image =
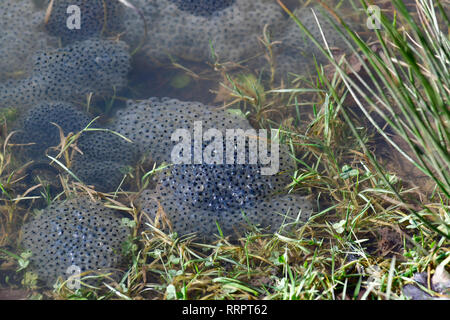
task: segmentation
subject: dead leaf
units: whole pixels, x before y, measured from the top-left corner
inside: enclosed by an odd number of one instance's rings
[[[0,300],[24,300],[28,298],[29,292],[25,290],[11,289],[0,289]]]

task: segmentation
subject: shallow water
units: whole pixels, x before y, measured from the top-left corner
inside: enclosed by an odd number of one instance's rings
[[[253,114],[248,99],[261,88],[289,88],[296,73],[304,82],[293,82],[297,86],[306,86],[315,81],[313,54],[321,64],[327,62],[307,39],[297,35],[297,28],[275,1],[256,1],[252,6],[245,0],[232,1],[211,14],[209,7],[196,16],[194,8],[178,10],[173,1],[131,1],[147,19],[148,36],[144,40],[145,28],[139,14],[131,8],[120,8],[124,23],[107,27],[97,22],[90,24],[89,19],[98,19],[94,13],[82,21],[81,30],[86,26],[96,30],[81,37],[64,34],[63,43],[58,38],[58,28],[50,30],[52,24],[44,25],[44,10],[33,8],[27,0],[15,2],[10,0],[0,5],[0,26],[3,38],[0,60],[0,111],[7,121],[2,134],[4,140],[12,129],[26,132],[20,139],[12,137],[11,161],[2,174],[2,183],[6,186],[4,178],[14,171],[14,182],[3,189],[0,248],[19,255],[22,249],[19,236],[22,225],[32,220],[36,210],[46,208],[49,202],[63,200],[69,185],[76,185],[77,192],[86,192],[73,174],[50,162],[46,154],[59,159],[79,178],[97,191],[114,193],[120,187],[123,192],[136,192],[142,190],[142,168],[150,170],[153,164],[169,160],[160,155],[168,138],[155,140],[145,138],[156,132],[163,137],[185,122],[177,118],[173,125],[165,127],[174,117],[159,110],[153,114],[134,112],[127,114],[127,100],[143,100],[168,97],[175,100],[151,100],[156,105],[162,105],[175,114],[181,109],[170,106],[183,106],[183,101],[196,101],[201,111],[185,113],[185,118],[204,120],[222,117],[219,124],[211,120],[218,127],[228,121],[243,128],[260,126],[260,120]],[[253,196],[265,204],[260,213],[253,213],[255,223],[279,223],[276,216],[266,217],[267,207],[286,205],[279,190],[269,199],[267,189],[254,187],[258,182],[247,183],[243,186],[224,178],[217,190],[225,190],[223,198],[214,191],[202,206],[201,214],[225,209],[210,204],[215,201],[241,204]],[[0,258],[0,298],[24,298],[29,294],[22,292],[23,273],[16,273],[8,256],[4,250]],[[64,153],[56,148],[63,134],[81,131],[95,116],[101,116],[94,125],[105,134],[84,142],[85,154],[76,156],[77,148],[70,148]],[[367,39],[373,38],[373,32],[367,29],[367,17],[354,1],[325,1]],[[295,123],[299,127],[310,122],[313,112],[312,104],[305,103],[300,109],[291,108],[273,114],[266,122],[274,126],[294,116],[304,120]],[[313,17],[306,5],[311,6],[313,1],[285,0],[285,5],[303,18],[308,28],[315,28]],[[322,19],[327,40],[334,49],[346,51],[342,41]],[[274,60],[266,59],[267,50],[261,43],[266,23],[269,28]],[[180,234],[184,230],[182,223],[213,223],[194,212],[180,224]],[[41,103],[49,104],[48,100],[68,103],[64,108],[32,109]],[[114,131],[141,142],[131,147],[109,132]],[[299,195],[295,200],[289,199],[286,203],[295,202],[311,215],[308,200]],[[246,166],[245,173],[232,169],[228,175],[259,176]],[[234,95],[229,92],[231,78],[243,79],[235,88]],[[240,108],[241,116],[227,114],[223,109],[230,105],[235,111]],[[381,9],[389,13],[389,3],[380,2]],[[214,180],[210,171],[196,173],[198,174]],[[226,219],[233,220],[235,212],[226,211]],[[30,142],[35,143],[31,153],[25,144]],[[144,150],[147,143],[159,151]],[[70,255],[76,255],[79,248],[70,248]],[[241,114],[249,111],[249,123]],[[13,29],[17,38],[6,36]],[[233,227],[225,226],[223,230],[232,233]],[[49,118],[60,126],[49,125]],[[271,74],[272,61],[277,72]],[[55,171],[65,177],[64,184]],[[177,211],[190,212],[185,206]],[[55,1],[56,5],[73,2]],[[94,5],[85,10],[99,10]],[[132,102],[128,107],[137,106],[139,102]],[[125,267],[111,264],[102,267]],[[204,228],[206,234],[215,228]],[[147,161],[138,162],[145,154]],[[305,94],[305,102],[312,96]],[[141,131],[132,131],[142,125]],[[108,50],[111,45],[117,50]],[[116,199],[127,199],[123,195]],[[58,230],[66,230],[58,225]]]

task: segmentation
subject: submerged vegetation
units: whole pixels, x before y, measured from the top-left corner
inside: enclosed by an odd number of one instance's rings
[[[327,35],[313,40],[330,60],[328,66],[316,65],[316,74],[309,76],[292,74],[279,85],[275,80],[274,44],[264,29],[259,40],[265,47],[267,65],[272,74],[269,80],[244,68],[237,74],[218,61],[212,64],[214,71],[197,71],[199,66],[189,67],[177,62],[172,67],[182,73],[184,85],[175,85],[179,89],[200,82],[203,77],[222,83],[214,92],[216,101],[237,114],[246,116],[254,126],[278,129],[295,158],[297,168],[286,190],[308,195],[317,208],[307,223],[289,234],[269,233],[254,226],[236,242],[220,235],[210,244],[199,243],[194,236],[182,236],[156,228],[163,220],[150,225],[134,203],[137,196],[164,167],[141,161],[123,175],[136,184],[133,192],[100,193],[72,178],[70,151],[75,150],[79,133],[61,133],[58,156],[51,159],[67,174],[54,175],[46,179],[44,173],[32,188],[25,183],[28,164],[17,168],[11,138],[9,113],[3,115],[0,160],[0,298],[12,291],[22,298],[37,299],[333,299],[403,299],[415,297],[404,293],[405,286],[413,284],[418,274],[426,273],[427,283],[419,286],[424,298],[449,298],[448,290],[436,290],[448,275],[450,247],[450,41],[448,32],[447,1],[412,0],[416,7],[406,6],[407,1],[395,0],[391,4],[383,2],[394,15],[381,14],[380,27],[363,40],[341,20],[331,22],[342,32],[343,43],[351,49],[347,55],[325,46]],[[43,286],[29,269],[29,253],[22,251],[18,241],[20,226],[37,214],[36,205],[40,207],[80,194],[105,200],[109,208],[120,210],[129,218],[122,221],[133,229],[132,234],[122,249],[131,262],[120,279],[107,275],[82,274],[83,288],[74,290],[69,281],[58,281],[51,290]],[[299,33],[304,27],[282,0],[277,1],[298,25]],[[322,9],[331,10],[341,7],[343,1],[335,1]],[[101,285],[94,285],[85,278],[99,278]],[[58,192],[52,194],[49,188],[56,183]],[[360,1],[365,9],[368,3]]]

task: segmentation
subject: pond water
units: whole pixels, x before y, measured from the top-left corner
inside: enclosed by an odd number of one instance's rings
[[[196,232],[201,240],[210,241],[219,223],[225,235],[232,237],[236,228],[245,222],[240,211],[246,209],[251,223],[262,225],[274,233],[284,222],[275,212],[290,212],[289,217],[301,224],[314,212],[312,201],[303,194],[289,194],[284,190],[295,167],[288,147],[282,144],[277,152],[280,172],[270,178],[261,174],[262,162],[250,163],[251,142],[242,150],[238,150],[236,140],[231,140],[232,152],[219,142],[211,152],[216,157],[219,150],[235,161],[243,151],[244,163],[195,162],[166,169],[161,179],[156,177],[146,184],[145,174],[156,165],[174,162],[172,134],[178,129],[196,130],[195,122],[202,122],[203,130],[214,129],[216,134],[224,134],[227,129],[274,129],[290,118],[298,118],[297,128],[306,127],[313,115],[312,93],[306,93],[300,108],[293,106],[271,112],[266,91],[295,87],[314,88],[315,62],[326,65],[329,61],[302,32],[276,0],[187,1],[169,0],[128,0],[134,7],[128,7],[119,1],[55,0],[49,5],[48,1],[3,0],[0,5],[0,114],[5,120],[2,129],[2,143],[9,146],[2,149],[0,168],[2,192],[0,223],[0,298],[21,298],[24,273],[16,273],[17,261],[38,273],[41,288],[51,287],[58,277],[67,278],[67,269],[74,265],[82,272],[96,269],[127,268],[127,259],[121,253],[122,240],[131,232],[121,223],[134,217],[127,211],[116,211],[102,207],[105,197],[129,205],[132,198],[150,221],[156,221],[162,204],[178,235]],[[331,50],[340,53],[348,52],[343,40],[314,1],[284,0],[284,4],[303,22],[315,39],[322,43],[322,31]],[[357,1],[331,1],[323,1],[339,13],[349,25],[367,39],[374,39],[373,31],[367,28],[367,16]],[[379,8],[389,14],[390,2],[380,1]],[[207,148],[193,138],[192,148]],[[19,256],[28,249],[33,255]],[[317,28],[316,17],[322,28]]]

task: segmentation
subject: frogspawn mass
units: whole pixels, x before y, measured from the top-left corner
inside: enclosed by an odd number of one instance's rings
[[[306,221],[314,209],[309,199],[286,189],[296,168],[295,160],[285,145],[281,144],[278,155],[272,147],[266,158],[279,165],[270,176],[263,173],[265,163],[251,162],[251,142],[246,142],[244,148],[238,139],[231,139],[232,153],[220,138],[212,145],[194,139],[195,122],[201,122],[204,132],[211,130],[225,138],[227,130],[255,130],[245,118],[203,103],[167,98],[146,97],[143,101],[126,97],[129,77],[136,56],[144,56],[157,63],[168,63],[173,58],[202,63],[244,61],[243,66],[260,71],[263,79],[270,78],[260,39],[265,26],[273,38],[277,71],[275,78],[281,79],[290,71],[300,73],[314,65],[314,56],[320,62],[323,57],[275,3],[263,0],[191,1],[165,0],[129,0],[138,8],[145,18],[149,32],[144,39],[144,24],[137,11],[127,9],[118,1],[55,0],[50,14],[45,20],[46,11],[27,0],[3,0],[0,4],[0,42],[0,108],[18,109],[17,134],[12,140],[21,150],[24,163],[30,160],[48,162],[60,152],[60,134],[80,134],[67,167],[74,177],[101,192],[129,191],[123,181],[142,158],[170,165],[158,175],[155,187],[139,191],[135,203],[143,214],[145,223],[152,223],[163,211],[172,223],[172,229],[162,227],[183,237],[195,232],[201,241],[213,241],[220,235],[236,238],[243,234],[249,226],[272,232],[282,232]],[[120,215],[105,207],[102,201],[74,197],[51,205],[23,227],[23,246],[33,252],[32,265],[48,283],[63,275],[69,263],[78,263],[83,270],[120,267],[122,260],[119,243],[125,241],[128,233],[121,224]],[[194,144],[184,146],[183,151],[199,151],[203,155],[220,155],[234,162],[178,163],[171,157],[176,143],[170,138],[177,129],[190,131]],[[103,102],[113,100],[123,93],[127,104],[105,123],[96,122],[88,107]],[[314,16],[304,8],[294,11],[318,40],[321,35]],[[67,5],[78,5],[81,13],[81,29],[67,29]],[[315,12],[332,48],[340,39],[321,13]]]

